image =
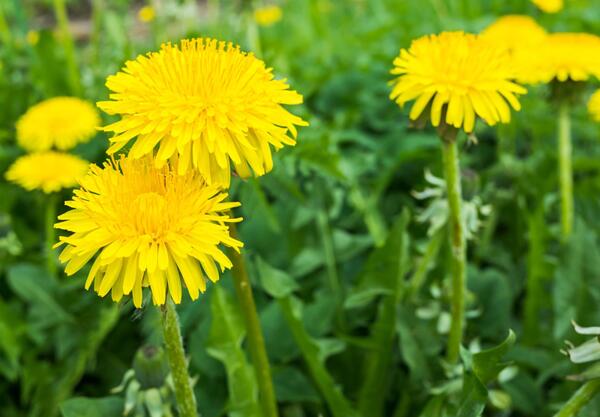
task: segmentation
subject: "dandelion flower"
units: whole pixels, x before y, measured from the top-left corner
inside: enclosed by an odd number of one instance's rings
[[[156,16],[155,9],[151,6],[144,6],[139,9],[138,13],[138,17],[139,21],[146,23],[152,22],[155,18]]]
[[[536,45],[543,41],[547,35],[546,30],[542,27],[531,17],[522,15],[507,15],[499,18],[484,30],[480,35],[491,42],[512,52],[518,49],[528,46]]]
[[[29,30],[26,35],[26,39],[27,43],[31,46],[35,46],[39,43],[40,35],[38,31],[33,30]]]
[[[246,178],[252,174],[259,176],[271,170],[273,165],[271,146],[276,149],[295,144],[296,126],[307,125],[302,119],[288,112],[282,105],[301,104],[302,96],[289,88],[285,80],[275,80],[271,69],[265,67],[264,62],[230,44],[210,39],[183,40],[180,45],[163,44],[161,50],[127,62],[123,70],[108,78],[107,86],[112,92],[110,101],[99,102],[98,106],[109,114],[121,116],[121,120],[105,127],[104,131],[115,133],[109,153],[114,153],[136,137],[128,154],[136,160],[157,148],[156,161],[159,167],[172,157],[179,156],[178,171],[181,175],[191,167],[198,170],[207,183],[229,186],[231,163],[239,175]]]
[[[270,26],[276,23],[281,20],[282,16],[282,12],[281,8],[275,5],[270,5],[272,6],[268,6],[257,8],[254,12],[254,18],[257,23],[261,26]]]
[[[102,167],[93,165],[72,200],[65,204],[72,209],[60,216],[56,228],[68,231],[70,235],[61,237],[57,246],[66,245],[59,258],[66,266],[66,275],[73,275],[96,255],[85,284],[87,290],[94,283],[94,289],[102,298],[110,292],[114,301],[120,301],[124,295],[132,294],[134,305],[139,308],[142,304],[142,288],[149,286],[154,304],[163,305],[168,294],[175,303],[181,303],[183,285],[194,301],[206,288],[206,277],[215,283],[219,278],[219,269],[231,268],[232,264],[220,248],[221,243],[239,251],[242,243],[230,237],[227,222],[242,220],[229,217],[227,211],[240,203],[225,202],[226,194],[219,191],[219,187],[205,185],[198,173],[191,170],[179,176],[169,163],[157,168],[154,159],[149,156],[136,160],[122,156],[105,163]]]
[[[31,107],[17,122],[16,126],[17,140],[20,146],[29,151],[44,151],[54,148],[61,150],[68,150],[80,143],[85,142],[93,137],[100,122],[97,111],[91,103],[74,97],[56,97],[41,102]]]
[[[594,121],[599,122],[600,122],[600,88],[593,93],[588,102],[588,111]]]
[[[541,10],[546,13],[556,13],[562,10],[564,6],[564,0],[532,0],[536,7],[537,7]]]
[[[46,151],[23,156],[17,159],[11,166],[6,173],[7,180],[18,184],[29,191],[39,189],[46,193],[52,193],[64,188],[68,188],[76,186],[79,180],[85,176],[89,166],[88,162],[80,158],[70,154],[51,151]]]
[[[505,123],[510,121],[510,106],[516,110],[520,110],[520,103],[515,95],[526,93],[525,89],[511,80],[514,76],[506,50],[498,48],[480,36],[461,32],[445,32],[438,35],[431,35],[422,37],[413,41],[409,49],[402,49],[399,56],[394,60],[394,67],[391,73],[398,76],[394,83],[390,98],[402,106],[408,101],[415,100],[409,115],[410,119],[415,120],[425,111],[430,112],[431,124],[438,127],[445,109],[445,122],[449,125],[472,132],[477,115],[490,125],[500,122]]]
[[[585,81],[592,77],[600,78],[600,37],[591,34],[581,33],[556,33],[548,35],[544,41],[533,49],[523,51],[520,57],[519,67],[528,69],[520,74],[519,80],[526,83],[547,83],[555,79],[561,83],[568,80],[577,81]]]

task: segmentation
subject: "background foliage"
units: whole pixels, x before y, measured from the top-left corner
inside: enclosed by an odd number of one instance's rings
[[[588,119],[583,100],[576,109],[574,123],[576,230],[568,247],[559,245],[555,110],[544,87],[531,88],[512,124],[499,128],[477,127],[478,144],[462,141],[465,199],[479,198],[491,208],[469,246],[469,315],[462,375],[442,362],[448,320],[447,245],[442,232],[428,234],[428,224],[418,220],[429,202],[414,198],[412,191],[426,189],[425,169],[441,178],[440,143],[433,131],[411,129],[406,113],[388,99],[391,59],[415,37],[448,29],[479,31],[502,14],[521,13],[535,16],[548,30],[600,32],[600,3],[596,0],[567,0],[567,8],[557,15],[542,15],[527,0],[347,0],[298,0],[282,2],[283,19],[268,28],[255,25],[249,2],[164,0],[153,2],[158,17],[147,24],[136,19],[142,3],[129,0],[68,1],[85,98],[95,101],[107,98],[104,77],[119,70],[125,60],[158,47],[159,42],[201,35],[234,41],[261,57],[306,98],[300,113],[311,125],[301,130],[297,147],[278,152],[274,172],[258,180],[235,181],[231,195],[243,203],[240,212],[245,219],[240,228],[265,335],[282,417],[332,415],[339,417],[478,415],[486,402],[485,416],[551,416],[581,383],[567,379],[581,370],[560,353],[564,340],[582,341],[571,329],[571,319],[588,326],[600,324],[600,167],[599,126]],[[72,278],[51,279],[43,269],[44,196],[1,181],[0,190],[0,416],[54,416],[101,416],[121,416],[125,395],[110,393],[121,381],[140,345],[161,343],[157,313],[149,307],[137,312],[129,302],[117,305],[82,290],[85,271]],[[32,104],[51,96],[71,94],[60,37],[56,33],[51,0],[2,0],[0,28],[0,173],[22,152],[15,144],[15,121]],[[234,299],[230,278],[227,274],[196,303],[186,303],[179,309],[202,416],[257,417],[256,386],[245,345],[243,322]],[[108,139],[100,132],[94,140],[75,149],[76,153],[98,163],[103,160]],[[585,417],[600,416],[599,400],[584,410]],[[31,30],[40,35],[33,43]]]

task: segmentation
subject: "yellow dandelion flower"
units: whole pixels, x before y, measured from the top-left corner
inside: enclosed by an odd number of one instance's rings
[[[40,37],[39,31],[31,30],[27,32],[26,36],[26,40],[29,45],[34,46],[38,44]]]
[[[593,93],[588,102],[588,111],[593,120],[597,122],[600,122],[600,88]]]
[[[283,14],[280,6],[272,5],[258,8],[254,11],[254,18],[257,23],[262,26],[270,26],[276,23],[281,20]]]
[[[85,176],[89,166],[88,162],[80,158],[70,154],[50,151],[26,155],[19,158],[14,162],[5,174],[8,180],[20,185],[29,191],[39,189],[46,193],[52,193],[64,188],[68,188],[76,186],[79,180]]]
[[[156,15],[155,9],[151,6],[144,6],[139,9],[138,14],[138,20],[145,23],[149,23],[155,19]]]
[[[539,44],[546,38],[547,34],[546,30],[542,27],[531,17],[522,15],[507,15],[499,18],[485,29],[480,35],[498,46],[508,49],[511,52],[520,48]]]
[[[410,119],[416,120],[429,106],[432,126],[438,126],[445,109],[445,123],[472,132],[477,115],[490,125],[500,122],[505,123],[510,120],[510,106],[516,110],[520,110],[520,103],[515,95],[526,93],[525,89],[511,80],[514,76],[506,50],[498,48],[479,36],[460,32],[445,32],[438,35],[431,35],[422,37],[413,41],[409,49],[402,49],[399,56],[394,60],[394,67],[391,73],[398,76],[394,83],[390,98],[402,106],[408,101],[415,100],[409,115]]]
[[[45,151],[54,147],[60,150],[68,150],[80,143],[86,142],[93,137],[100,122],[98,112],[91,103],[74,97],[56,97],[41,102],[31,107],[16,123],[17,140],[20,146],[29,151]]]
[[[226,194],[220,192],[218,186],[206,186],[197,172],[191,170],[179,176],[169,163],[158,168],[150,155],[138,160],[122,157],[108,162],[101,167],[93,165],[72,200],[65,204],[72,209],[60,216],[55,227],[72,233],[68,236],[62,236],[58,245],[66,245],[59,258],[66,266],[66,275],[73,275],[97,254],[85,283],[86,290],[94,283],[94,289],[102,298],[110,292],[114,301],[118,301],[125,295],[132,294],[134,305],[139,308],[142,304],[142,288],[149,286],[154,304],[164,305],[167,293],[175,303],[181,303],[183,285],[194,301],[206,288],[206,277],[215,283],[219,278],[219,269],[231,268],[232,264],[220,248],[221,243],[239,251],[242,243],[230,237],[227,223],[242,220],[232,218],[226,213],[230,208],[237,207],[239,203],[225,202]]]
[[[532,3],[541,10],[546,13],[556,13],[562,10],[564,6],[564,0],[532,0]]]
[[[296,127],[308,124],[288,111],[282,106],[302,103],[302,96],[289,88],[285,80],[275,80],[271,68],[266,68],[264,62],[249,54],[240,51],[239,47],[211,39],[182,40],[180,45],[164,44],[160,50],[127,62],[124,69],[107,79],[107,86],[112,92],[110,101],[99,102],[98,106],[107,113],[121,115],[121,120],[103,128],[115,134],[111,139],[112,145],[108,152],[115,153],[135,137],[135,141],[128,154],[135,159],[151,153],[157,147],[156,161],[159,167],[173,156],[179,156],[178,170],[181,175],[190,167],[197,169],[209,184],[230,185],[230,162],[240,176],[262,175],[272,169],[271,145],[276,149],[295,144]]]
[[[534,48],[526,48],[522,50],[516,59],[518,62],[517,66],[521,69],[518,79],[525,83],[547,83],[555,79],[561,82],[569,80],[576,81],[586,81],[591,77],[600,78],[600,37],[591,34],[581,33],[555,33],[547,36],[545,40]]]

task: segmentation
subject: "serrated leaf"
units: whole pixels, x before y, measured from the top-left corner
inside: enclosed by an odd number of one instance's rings
[[[226,291],[220,286],[214,286],[211,302],[212,321],[209,338],[207,342],[207,350],[210,355],[222,362],[226,370],[229,396],[228,413],[229,417],[261,417],[261,411],[258,400],[258,390],[254,370],[248,361],[242,346],[245,335],[245,326],[240,312]]]
[[[506,339],[498,345],[492,348],[473,354],[472,361],[473,372],[482,383],[485,384],[495,379],[502,369],[506,367],[507,363],[502,363],[501,361],[508,351],[514,344],[516,340],[516,334],[511,329]]]
[[[264,290],[270,295],[275,298],[281,298],[289,295],[296,291],[299,287],[295,280],[287,273],[271,266],[261,258],[257,256],[257,263],[256,261],[259,276]]]

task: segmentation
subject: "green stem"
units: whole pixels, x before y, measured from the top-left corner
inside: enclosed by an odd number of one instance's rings
[[[594,396],[600,392],[600,379],[595,379],[587,382],[579,388],[576,392],[563,406],[553,417],[574,417]]]
[[[64,0],[53,0],[54,11],[61,35],[61,39],[63,46],[67,67],[68,81],[72,91],[76,95],[80,95],[82,90],[81,87],[79,71],[77,63],[73,38],[70,30],[67,12]]]
[[[259,390],[259,394],[263,412],[265,417],[278,417],[278,412],[276,399],[272,381],[270,366],[267,354],[263,335],[253,295],[244,260],[241,254],[233,250],[228,253],[233,264],[232,271],[237,299],[242,310],[246,326],[248,343],[252,360],[256,373]],[[233,223],[230,226],[230,233],[233,238],[238,239],[237,229]]]
[[[461,186],[461,179],[456,139],[443,139],[443,156],[449,213],[448,224],[451,258],[452,289],[451,300],[451,325],[447,350],[447,358],[452,364],[458,360],[464,329],[464,318],[466,283],[466,244],[464,232],[464,225],[461,210],[462,201]]]
[[[101,46],[100,41],[102,34],[103,16],[105,8],[104,0],[92,0],[92,20],[93,24],[90,42],[92,46],[92,59],[97,69],[101,61]]]
[[[570,115],[570,109],[567,101],[564,99],[559,108],[559,126],[558,144],[560,185],[561,205],[561,228],[563,240],[567,240],[571,233],[573,221],[573,185],[572,162],[571,128]]]
[[[54,225],[58,219],[56,219],[57,213],[56,206],[57,194],[49,194],[46,200],[45,215],[45,225],[46,249],[45,247],[46,255],[47,269],[49,274],[52,278],[56,278],[57,274],[57,264],[53,247],[55,243],[55,232]]]
[[[166,303],[162,311],[162,323],[164,338],[164,342],[173,380],[178,409],[180,417],[198,417],[196,401],[187,368],[187,363],[185,355],[178,317],[175,307],[170,298]]]

